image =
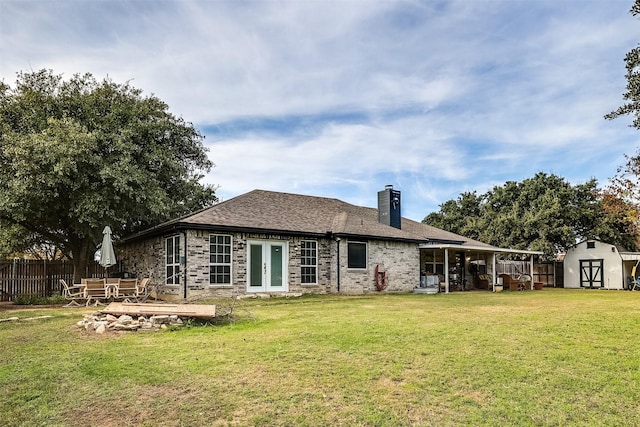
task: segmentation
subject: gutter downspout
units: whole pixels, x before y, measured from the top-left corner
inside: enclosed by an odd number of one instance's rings
[[[340,243],[341,239],[337,236],[335,239],[337,246],[337,292],[340,293],[340,287],[341,277],[340,273],[341,269],[340,264]]]

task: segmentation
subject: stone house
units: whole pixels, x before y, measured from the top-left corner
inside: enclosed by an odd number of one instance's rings
[[[139,277],[151,277],[161,297],[168,299],[189,299],[203,297],[224,297],[247,294],[320,294],[335,293],[360,294],[383,290],[387,292],[408,292],[419,286],[421,275],[438,275],[444,291],[475,287],[479,275],[485,277],[495,270],[495,254],[505,250],[402,217],[400,192],[388,186],[378,193],[378,209],[357,206],[335,199],[260,190],[252,191],[187,216],[170,221],[122,239],[118,246],[121,269]]]

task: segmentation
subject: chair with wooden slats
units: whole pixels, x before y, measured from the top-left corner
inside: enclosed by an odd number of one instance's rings
[[[65,307],[81,306],[80,301],[84,302],[86,298],[84,290],[81,286],[69,286],[64,279],[60,279],[60,283],[65,300],[69,301]]]
[[[138,295],[138,288],[137,279],[120,279],[118,284],[116,298],[124,302],[128,302],[137,301]]]
[[[150,278],[143,278],[138,282],[137,297],[137,301],[140,302],[145,302],[147,299],[149,295],[149,286]]]
[[[105,279],[101,279],[87,278],[85,281],[85,295],[87,299],[86,305],[89,306],[93,302],[94,305],[105,305],[103,301],[108,298]]]

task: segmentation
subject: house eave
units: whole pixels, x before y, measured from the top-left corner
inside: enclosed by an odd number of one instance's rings
[[[307,232],[288,230],[281,230],[262,228],[228,226],[205,224],[199,224],[179,222],[173,224],[161,226],[147,230],[143,232],[129,236],[121,240],[123,242],[130,242],[170,234],[173,232],[181,232],[187,230],[195,230],[212,232],[235,233],[264,234],[274,235],[304,236],[319,238],[326,237],[328,233]]]
[[[429,242],[418,245],[420,249],[455,249],[463,251],[490,252],[488,253],[508,253],[512,254],[535,255],[543,255],[543,252],[539,251],[513,249],[509,248],[503,248],[488,246],[467,245],[455,243],[441,243]]]
[[[332,239],[339,238],[358,240],[393,241],[417,244],[424,243],[424,239],[414,238],[409,238],[340,232],[334,232],[330,229],[325,232],[315,232],[295,230],[288,230],[265,228],[232,226],[179,222],[171,224],[164,224],[127,237],[122,239],[121,242],[126,243],[188,230],[196,230],[212,232],[233,233],[259,234],[300,237],[317,238],[328,238]]]

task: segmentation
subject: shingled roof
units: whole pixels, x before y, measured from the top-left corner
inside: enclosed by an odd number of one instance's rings
[[[378,222],[378,209],[356,206],[336,199],[260,190],[254,190],[247,193],[217,204],[211,207],[184,217],[173,220],[124,239],[126,241],[166,233],[171,230],[188,229],[202,229],[214,231],[243,232],[251,232],[273,234],[324,237],[329,235],[361,238],[418,242],[449,242],[458,244],[491,248],[490,245],[402,217],[402,230]]]

